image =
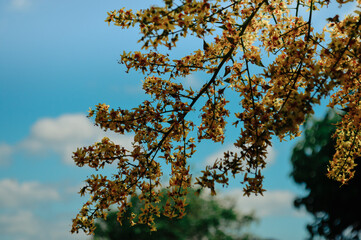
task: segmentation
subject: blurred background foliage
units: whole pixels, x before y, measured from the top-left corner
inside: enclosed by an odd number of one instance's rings
[[[134,226],[130,225],[129,221],[123,221],[122,227],[117,220],[117,212],[110,212],[106,220],[99,220],[96,224],[96,228],[94,235],[94,240],[118,240],[122,239],[143,240],[194,240],[198,239],[217,240],[253,240],[260,239],[253,235],[245,232],[246,227],[257,220],[253,215],[242,215],[237,212],[234,205],[229,202],[224,204],[208,195],[201,194],[198,197],[195,190],[190,190],[187,197],[186,215],[181,219],[170,219],[162,216],[156,220],[157,231],[153,232],[149,232],[149,226],[138,224]],[[133,206],[126,213],[126,218],[130,217],[131,212],[139,213],[142,205],[136,196],[131,199]],[[163,197],[161,204],[163,206],[167,199]]]
[[[341,118],[341,114],[330,110],[323,119],[319,120],[310,118],[306,123],[304,127],[304,138],[294,147],[291,159],[293,167],[291,175],[295,182],[305,187],[309,194],[305,196],[300,196],[295,199],[294,205],[298,208],[306,207],[304,208],[313,215],[313,222],[307,225],[310,239],[361,239],[361,178],[360,157],[354,161],[358,164],[354,178],[346,185],[341,186],[340,183],[326,177],[327,167],[335,152],[335,140],[332,136],[336,128],[336,124]]]
[[[335,141],[332,137],[337,123],[341,118],[340,114],[330,110],[323,119],[308,118],[304,126],[304,136],[296,145],[293,150],[291,159],[292,167],[291,178],[298,184],[302,185],[309,193],[304,196],[298,196],[293,203],[296,208],[305,208],[313,217],[313,222],[308,224],[309,239],[320,239],[353,240],[361,239],[361,169],[358,158],[355,176],[347,185],[342,186],[337,182],[326,177],[328,164],[335,152]],[[185,217],[181,219],[171,219],[161,216],[157,221],[157,232],[150,232],[148,227],[140,224],[133,226],[126,220],[122,226],[117,222],[117,215],[115,211],[110,212],[106,220],[98,220],[93,240],[117,240],[124,239],[147,240],[194,240],[198,239],[217,240],[257,240],[261,239],[254,234],[248,233],[249,225],[258,221],[253,215],[243,215],[236,211],[234,204],[221,202],[207,195],[201,193],[200,197],[195,194],[196,190],[191,190],[187,196],[188,204]],[[136,196],[131,199],[133,206],[126,213],[126,217],[130,216],[131,212],[139,213],[142,205]],[[166,204],[164,196],[161,204]]]

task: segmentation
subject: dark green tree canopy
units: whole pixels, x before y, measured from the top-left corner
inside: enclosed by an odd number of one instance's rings
[[[237,240],[256,239],[256,238],[243,232],[244,228],[256,219],[251,215],[241,215],[236,212],[233,206],[225,207],[221,205],[214,198],[205,198],[196,196],[194,189],[188,193],[187,198],[188,205],[186,207],[187,214],[181,219],[170,219],[164,216],[160,216],[156,221],[157,232],[150,232],[149,227],[143,224],[139,224],[132,226],[129,221],[124,221],[122,227],[117,220],[117,212],[110,212],[106,220],[100,219],[97,221],[94,236],[95,240],[105,239],[110,240],[130,239],[135,240],[177,240],[200,239],[217,240],[221,239],[228,240]],[[132,207],[127,210],[123,217],[130,219],[132,218],[132,213],[139,214],[144,204],[139,201],[138,196],[131,197]],[[164,196],[161,200],[163,207],[166,202]]]
[[[327,167],[335,152],[335,140],[332,136],[336,129],[336,124],[341,118],[337,113],[329,111],[322,120],[311,119],[306,122],[304,139],[297,144],[293,151],[291,160],[293,167],[291,175],[296,183],[304,185],[309,192],[307,196],[299,197],[295,200],[295,206],[300,207],[304,206],[314,217],[314,222],[307,226],[311,239],[317,236],[321,236],[327,239],[361,239],[361,184],[360,159],[356,159],[357,166],[354,178],[346,184],[341,187],[339,182],[327,178]]]

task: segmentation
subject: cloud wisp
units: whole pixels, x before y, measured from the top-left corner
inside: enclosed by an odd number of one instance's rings
[[[17,208],[21,207],[32,206],[43,203],[49,201],[53,201],[60,200],[60,195],[55,189],[51,187],[35,181],[29,182],[20,183],[16,180],[10,179],[2,179],[0,182],[0,204],[2,207],[9,208],[15,207]]]
[[[46,155],[51,152],[54,152],[60,155],[64,163],[69,164],[74,164],[71,158],[73,152],[79,147],[87,146],[99,141],[106,136],[108,137],[117,144],[129,148],[131,147],[132,137],[128,135],[121,135],[110,132],[105,132],[92,124],[90,120],[85,116],[81,114],[65,114],[55,118],[44,118],[40,119],[32,125],[29,136],[28,136],[17,144],[12,146],[5,144],[0,144],[0,155],[1,159],[0,164],[7,163],[13,152],[23,152],[27,154],[37,155]]]
[[[227,144],[229,145],[226,145],[216,152],[212,154],[205,158],[204,165],[213,165],[216,159],[220,159],[223,158],[224,154],[224,152],[229,151],[235,152],[239,152],[239,149],[237,148],[232,144]],[[270,147],[267,148],[268,153],[266,161],[268,165],[274,164],[276,157],[277,154],[274,148]]]
[[[264,218],[265,217],[285,216],[294,217],[304,217],[306,213],[301,210],[298,210],[293,207],[293,202],[295,198],[295,194],[289,191],[285,190],[279,190],[267,191],[263,193],[263,196],[260,195],[256,196],[252,195],[249,197],[243,195],[243,190],[239,188],[236,188],[221,194],[220,196],[227,199],[234,205],[237,211],[244,214],[254,213],[258,217]]]
[[[56,240],[67,239],[91,239],[83,233],[70,235],[70,221],[73,213],[69,211],[58,213],[53,212],[55,206],[64,202],[64,197],[61,190],[55,185],[53,186],[35,181],[20,182],[12,179],[0,179],[0,225],[1,239],[12,239],[43,240],[52,239]]]
[[[39,240],[49,240],[47,239],[58,240],[70,239],[83,240],[90,239],[92,238],[81,233],[72,235],[69,230],[70,228],[69,223],[69,219],[62,216],[58,216],[51,221],[43,219],[36,215],[32,211],[26,210],[18,210],[13,213],[9,214],[0,214],[0,228],[1,236],[5,239],[16,239]]]
[[[40,229],[39,222],[36,221],[32,212],[28,211],[19,211],[14,214],[4,214],[0,215],[0,229],[2,233],[3,234],[20,235],[24,235],[28,237],[31,236],[35,236],[37,232],[40,232]]]
[[[0,143],[0,166],[3,166],[9,164],[13,150],[11,146],[5,143]]]
[[[11,9],[18,10],[24,10],[29,8],[32,4],[30,0],[11,0],[9,5]]]

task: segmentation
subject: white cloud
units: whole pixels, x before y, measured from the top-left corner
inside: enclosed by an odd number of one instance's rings
[[[27,8],[32,5],[30,0],[11,0],[10,3],[11,8],[18,10],[22,10]]]
[[[64,196],[59,194],[58,190],[53,187],[37,182],[29,182],[19,183],[18,181],[9,179],[4,179],[0,181],[0,225],[1,239],[13,239],[36,240],[49,240],[47,239],[58,240],[69,239],[80,240],[91,239],[81,232],[78,234],[70,234],[71,224],[71,220],[76,214],[72,211],[61,211],[57,213],[56,209],[59,203],[64,203]],[[63,193],[68,194],[67,189]]]
[[[19,144],[19,148],[35,154],[43,154],[49,151],[53,151],[61,155],[64,162],[69,164],[73,164],[73,160],[71,158],[72,153],[79,147],[90,145],[97,141],[100,141],[104,136],[108,136],[112,141],[122,146],[131,147],[132,137],[102,131],[99,127],[94,126],[88,118],[81,114],[66,114],[56,118],[44,118],[39,120],[32,126],[30,135]]]
[[[64,194],[74,197],[72,196],[76,195],[80,195],[78,194],[80,190],[80,189],[84,187],[86,185],[85,182],[79,182],[81,183],[66,186],[65,188],[64,186]]]
[[[55,221],[49,224],[45,223],[49,225],[48,230],[46,230],[44,234],[40,232],[39,235],[42,235],[42,239],[46,240],[50,239],[59,240],[69,239],[78,240],[90,240],[94,238],[85,234],[80,230],[78,234],[71,234],[70,231],[71,226],[71,222],[69,222],[70,217],[67,217],[63,216],[61,221]],[[75,216],[70,216],[73,217]]]
[[[220,197],[228,199],[230,200],[224,202],[233,202],[237,210],[242,213],[246,214],[254,212],[258,217],[277,216],[305,216],[305,212],[298,210],[293,207],[293,202],[295,198],[295,194],[289,191],[279,190],[267,191],[263,193],[263,196],[259,195],[255,196],[253,195],[249,197],[243,195],[243,189],[234,189],[227,192],[220,194]]]
[[[183,83],[185,87],[190,87],[194,90],[200,89],[201,86],[202,88],[202,84],[199,78],[198,78],[193,74],[189,75],[182,81],[184,81]]]
[[[216,159],[218,159],[223,158],[224,154],[224,152],[229,151],[235,152],[239,152],[239,149],[234,146],[234,144],[228,144],[230,145],[226,145],[223,147],[218,151],[210,155],[205,159],[204,164],[205,165],[213,165]],[[268,165],[273,164],[275,161],[276,156],[276,152],[274,148],[270,147],[267,148],[268,153],[266,161]]]
[[[0,228],[1,236],[7,239],[39,240],[46,240],[50,239],[54,240],[75,239],[73,240],[88,239],[92,239],[89,237],[82,233],[78,234],[70,234],[70,224],[69,219],[63,216],[59,216],[55,217],[52,221],[48,221],[40,218],[32,213],[33,212],[27,210],[25,211],[21,210],[11,214],[0,214]]]
[[[29,182],[19,183],[18,181],[10,179],[4,179],[0,181],[0,206],[7,208],[13,207],[17,207],[32,206],[39,203],[44,202],[58,200],[60,199],[60,195],[56,190],[49,186],[42,184],[38,182]]]
[[[13,150],[11,146],[7,144],[3,143],[1,143],[0,146],[0,166],[1,166],[5,165],[9,163],[10,157],[13,152]]]
[[[34,216],[32,212],[28,211],[18,211],[18,212],[14,214],[0,215],[0,227],[2,234],[12,234],[30,236],[34,236],[40,229],[39,230],[40,225],[34,218]]]
[[[18,181],[9,179],[0,180],[0,225],[1,239],[45,240],[51,239],[56,240],[71,239],[78,240],[91,238],[83,234],[70,234],[71,220],[76,214],[71,211],[61,212],[59,215],[53,212],[55,206],[63,201],[64,199],[55,188],[38,182],[29,182],[19,183]],[[45,203],[53,204],[45,207]],[[42,208],[35,208],[39,206]]]

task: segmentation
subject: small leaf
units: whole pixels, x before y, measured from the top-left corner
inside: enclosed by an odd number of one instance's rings
[[[226,66],[225,69],[225,73],[223,77],[227,76],[230,72],[231,71],[229,66]]]
[[[203,49],[206,53],[209,49],[209,45],[205,42],[207,41],[203,40]]]
[[[226,87],[223,88],[218,90],[218,94],[221,94],[219,95],[223,94],[226,88]]]
[[[255,61],[255,64],[258,66],[265,67],[261,60],[257,61]]]

